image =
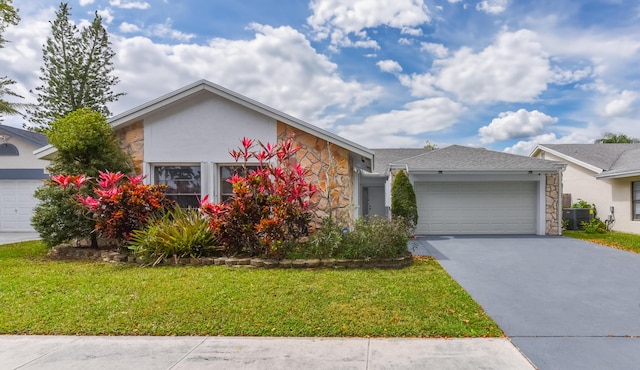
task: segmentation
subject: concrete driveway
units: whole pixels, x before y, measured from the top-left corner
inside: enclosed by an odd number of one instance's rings
[[[413,254],[434,256],[456,281],[461,284],[498,324],[527,357],[540,369],[637,369],[640,363],[640,266],[640,255],[564,237],[518,236],[442,236],[438,237],[419,237],[414,244]]]

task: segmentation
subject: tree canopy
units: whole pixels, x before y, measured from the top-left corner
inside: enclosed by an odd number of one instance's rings
[[[16,82],[7,76],[2,76],[0,79],[0,121],[2,120],[2,116],[9,115],[21,115],[19,109],[26,108],[27,104],[8,101],[7,97],[24,98],[13,91],[10,87],[12,85]],[[13,7],[12,0],[0,0],[0,50],[9,41],[4,38],[4,32],[8,26],[18,24],[20,20],[18,13],[18,10]]]
[[[68,174],[72,175],[83,174],[88,176],[97,177],[99,171],[107,171],[128,173],[132,170],[129,158],[119,145],[117,138],[103,115],[88,108],[82,108],[52,122],[47,133],[50,143],[56,147],[58,153],[48,169],[51,174]]]
[[[70,6],[66,3],[61,3],[55,19],[51,24],[51,35],[43,46],[43,57],[44,65],[40,68],[42,85],[35,88],[38,104],[28,111],[37,130],[46,131],[51,122],[81,108],[89,108],[106,116],[111,114],[106,104],[116,101],[123,93],[114,93],[111,89],[120,81],[113,73],[112,59],[115,54],[112,50],[107,31],[102,24],[102,19],[96,12],[91,25],[80,28],[70,21]]]
[[[405,171],[399,171],[394,178],[391,191],[391,211],[393,218],[402,217],[410,230],[412,233],[417,225],[418,217],[417,202],[415,192],[411,183]]]
[[[606,144],[611,143],[640,143],[639,139],[631,137],[625,134],[616,134],[608,132],[603,135],[603,137],[595,140],[595,143],[602,143]]]

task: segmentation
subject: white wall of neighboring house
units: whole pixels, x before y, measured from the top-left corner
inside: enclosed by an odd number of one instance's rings
[[[545,159],[563,162],[568,164],[563,174],[563,183],[562,192],[565,194],[571,194],[571,200],[572,204],[577,202],[581,199],[591,204],[596,204],[597,209],[600,213],[601,218],[607,218],[609,206],[612,205],[612,186],[610,180],[599,180],[595,178],[597,173],[576,165],[546,152]]]
[[[49,165],[48,161],[38,159],[31,153],[38,147],[29,143],[25,142],[14,137],[10,137],[8,141],[2,141],[0,144],[7,143],[14,145],[19,150],[19,156],[0,156],[0,168],[5,169],[41,169]]]
[[[636,181],[640,181],[640,176],[635,177],[618,179],[613,179],[609,180],[613,187],[613,195],[614,193],[612,204],[614,207],[615,222],[613,226],[613,230],[638,234],[640,234],[640,220],[633,220],[632,209],[632,182]],[[606,210],[599,211],[600,217],[602,219],[606,218],[609,213],[608,207]]]
[[[568,163],[567,167],[563,174],[563,193],[567,193],[571,194],[571,200],[574,204],[580,199],[592,204],[595,204],[599,218],[604,221],[610,216],[610,206],[614,207],[615,222],[611,228],[616,231],[627,232],[640,234],[640,221],[633,221],[632,215],[631,194],[631,181],[640,181],[640,177],[619,179],[596,179],[596,173],[590,170],[572,163]],[[546,152],[545,157],[547,159],[561,161],[567,163],[567,161]]]
[[[36,189],[42,185],[42,179],[35,179],[30,177],[40,174],[42,176],[42,171],[49,163],[48,161],[40,160],[33,155],[33,151],[39,147],[16,137],[12,136],[8,140],[0,142],[0,144],[9,143],[17,148],[19,156],[0,156],[0,167],[6,174],[0,178],[0,232],[30,232],[34,231],[30,223],[34,207],[38,204],[33,195]],[[24,170],[33,170],[28,174],[24,174]]]

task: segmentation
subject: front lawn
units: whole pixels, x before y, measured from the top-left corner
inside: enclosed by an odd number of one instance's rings
[[[616,248],[636,253],[640,253],[640,235],[613,231],[602,234],[587,233],[583,231],[563,231],[563,235],[569,237],[580,239],[603,245],[610,246]]]
[[[457,283],[451,279],[436,261],[429,259],[416,260],[412,267],[398,270],[258,270],[218,266],[141,268],[136,266],[102,263],[51,261],[44,258],[47,248],[40,242],[26,242],[0,246],[0,334],[133,335],[321,336],[456,337],[494,337],[504,335],[498,327]]]

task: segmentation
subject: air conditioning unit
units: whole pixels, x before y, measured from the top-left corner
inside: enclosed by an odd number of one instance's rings
[[[568,220],[567,230],[578,230],[582,229],[581,222],[589,222],[593,219],[594,215],[594,210],[591,208],[564,208],[563,213],[562,220]]]

